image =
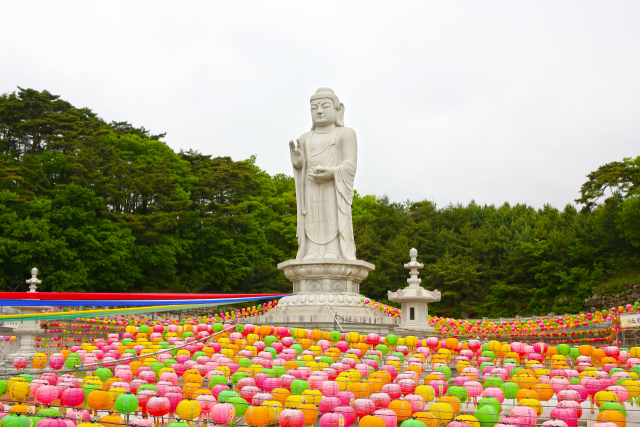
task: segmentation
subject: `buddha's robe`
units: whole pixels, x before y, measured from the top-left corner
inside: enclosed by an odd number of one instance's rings
[[[294,170],[297,200],[297,235],[299,247],[296,259],[310,258],[323,258],[325,254],[332,253],[340,259],[355,260],[356,256],[351,207],[353,199],[353,188],[357,162],[357,142],[355,133],[351,128],[337,127],[327,134],[314,131],[303,134],[299,140],[300,150],[304,157],[302,168]],[[315,167],[323,167],[332,168],[334,173],[333,179],[320,183],[308,173]]]

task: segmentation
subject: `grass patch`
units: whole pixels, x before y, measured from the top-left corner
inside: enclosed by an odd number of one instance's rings
[[[619,273],[605,280],[605,281],[594,288],[594,293],[604,295],[609,295],[613,296],[621,293],[627,290],[628,286],[631,284],[640,282],[640,273],[633,271],[629,272]]]

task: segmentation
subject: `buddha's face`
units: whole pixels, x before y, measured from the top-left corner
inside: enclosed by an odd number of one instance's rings
[[[320,127],[328,126],[336,123],[338,115],[338,111],[334,105],[333,99],[328,98],[321,98],[311,101],[311,105],[310,105],[313,123],[317,126]]]

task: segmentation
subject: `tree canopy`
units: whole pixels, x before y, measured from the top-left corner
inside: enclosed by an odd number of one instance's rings
[[[146,291],[199,292],[291,292],[291,285],[275,265],[296,255],[296,191],[291,176],[270,175],[258,167],[255,158],[240,160],[188,151],[176,153],[163,140],[165,136],[122,122],[106,123],[88,108],[77,108],[49,92],[18,88],[16,92],[0,96],[0,288],[11,290],[26,289],[25,278],[33,266],[41,271],[43,290],[86,292]],[[394,203],[385,196],[355,194],[353,217],[358,258],[374,263],[377,267],[362,284],[361,293],[386,303],[387,291],[406,286],[408,250],[415,246],[425,267],[421,274],[423,287],[442,291],[442,303],[431,305],[431,312],[453,316],[507,316],[581,311],[594,286],[622,273],[636,272],[640,264],[640,157],[607,164],[590,174],[581,191],[581,211],[570,205],[561,210],[548,206],[538,209],[524,205],[481,206],[475,203],[439,207],[429,201]]]

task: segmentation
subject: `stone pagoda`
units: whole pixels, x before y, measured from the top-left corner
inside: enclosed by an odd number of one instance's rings
[[[399,333],[403,333],[413,331],[418,331],[427,333],[435,331],[433,327],[429,326],[428,321],[428,304],[441,301],[441,294],[438,290],[428,291],[420,286],[421,281],[418,270],[424,268],[423,264],[417,262],[418,251],[414,247],[410,251],[411,261],[403,266],[410,270],[410,277],[407,281],[409,286],[402,289],[398,289],[396,292],[388,291],[388,300],[401,303],[401,313],[402,311],[400,326],[395,330]]]

